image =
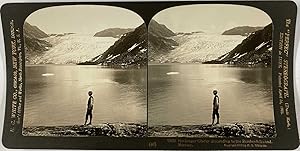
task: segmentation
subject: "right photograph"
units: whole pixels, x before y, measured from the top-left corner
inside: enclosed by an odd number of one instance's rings
[[[168,8],[156,14],[150,22],[148,30],[148,137],[189,137],[212,138],[271,138],[276,137],[276,132],[273,107],[272,88],[272,70],[271,66],[272,50],[272,19],[263,11],[253,7],[240,5],[218,4],[201,4],[197,5],[186,5]]]

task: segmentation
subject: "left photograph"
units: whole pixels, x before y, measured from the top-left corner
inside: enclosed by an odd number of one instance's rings
[[[129,10],[121,8],[108,6],[78,5],[69,5],[67,6],[59,6],[44,8],[36,11],[26,18],[23,28],[24,34],[26,68],[25,73],[25,77],[26,81],[25,86],[25,103],[22,135],[26,136],[52,136],[83,137],[96,136],[119,137],[146,137],[147,128],[147,29],[141,17],[137,14]]]

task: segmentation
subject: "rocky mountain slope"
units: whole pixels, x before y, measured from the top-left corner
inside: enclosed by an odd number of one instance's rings
[[[208,63],[215,63],[226,64],[247,65],[260,65],[269,66],[271,65],[272,47],[272,24],[269,24],[261,30],[257,31],[253,34],[250,35],[238,45],[231,51],[221,56],[217,59],[211,61],[205,62]]]
[[[176,34],[164,25],[162,24],[160,24],[156,21],[152,19],[149,24],[148,30],[150,34],[152,34],[156,36],[163,37],[167,37],[176,36]]]
[[[41,38],[45,38],[50,36],[36,26],[34,26],[30,24],[27,22],[26,21],[23,27],[24,29],[24,35],[29,36],[27,37],[32,37],[40,39]]]
[[[157,61],[162,57],[168,53],[172,50],[176,48],[175,47],[179,45],[176,41],[171,38],[172,36],[176,36],[176,34],[165,26],[165,25],[160,24],[154,20],[151,20],[149,26],[149,31],[148,35],[149,43],[148,47],[149,47],[148,57],[149,61],[154,62],[152,61]]]
[[[110,66],[118,66],[123,65],[121,66],[138,65],[146,65],[147,63],[147,29],[145,25],[146,24],[142,24],[133,31],[125,34],[118,40],[109,48],[104,53],[99,55],[88,61],[80,63],[78,64],[98,64]]]
[[[236,35],[247,36],[255,32],[256,31],[263,29],[263,27],[259,27],[243,26],[239,26],[241,27],[236,27],[225,31],[221,34],[224,35]]]
[[[94,36],[97,37],[108,37],[119,38],[124,34],[130,32],[131,32],[135,29],[131,28],[110,28],[106,29],[96,33]]]
[[[49,37],[46,33],[39,29],[38,27],[30,25],[29,23],[25,22],[24,26],[23,27],[24,38],[25,50],[25,57],[26,63],[31,63],[33,58],[34,58],[37,56],[41,55],[45,52],[49,50],[49,49],[52,45],[48,42],[42,39],[43,38]]]

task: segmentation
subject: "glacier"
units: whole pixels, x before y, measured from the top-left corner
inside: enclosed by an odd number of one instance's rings
[[[50,43],[54,47],[50,47],[48,51],[46,51],[40,55],[36,56],[31,62],[33,64],[74,64],[90,60],[106,51],[109,47],[113,45],[116,40],[118,40],[118,38],[106,37],[93,37],[92,35],[76,34],[67,34],[69,35],[57,36],[52,36],[42,39]]]
[[[193,33],[195,34],[185,35],[178,35],[171,38],[180,44],[176,48],[169,53],[159,58],[159,62],[163,63],[167,62],[190,63],[194,63],[199,62],[199,63],[215,59],[231,51],[246,38],[245,36],[235,35],[223,35],[217,34],[197,33]]]

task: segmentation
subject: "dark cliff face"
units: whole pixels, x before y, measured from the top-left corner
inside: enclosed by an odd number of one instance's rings
[[[24,35],[25,45],[25,49],[26,53],[37,52],[43,52],[48,50],[48,48],[52,46],[52,45],[47,42],[48,41],[38,39],[33,37],[30,37],[26,35]]]
[[[149,61],[154,61],[162,55],[169,53],[170,51],[174,49],[174,47],[179,45],[176,41],[164,37],[156,36],[150,33],[148,39],[149,37]]]
[[[30,24],[25,22],[23,29],[24,33],[24,37],[25,51],[26,53],[25,57],[27,63],[28,62],[30,63],[32,59],[36,59],[34,57],[39,55],[48,50],[52,45],[46,41],[41,39],[48,37],[48,35],[37,27],[35,26],[30,25]]]
[[[96,33],[94,36],[97,37],[107,37],[120,38],[123,34],[134,31],[134,29],[130,28],[126,29],[120,28],[109,28],[107,29],[106,29]]]
[[[154,20],[151,20],[150,24],[149,25],[149,32],[148,36],[149,42],[149,52],[148,57],[149,61],[154,61],[162,55],[163,55],[170,52],[170,51],[174,49],[174,47],[179,45],[177,42],[170,38],[168,37],[175,36],[177,35],[169,29],[164,25],[158,23]]]
[[[46,33],[39,29],[38,27],[30,25],[29,23],[25,22],[23,29],[24,33],[25,47],[26,52],[42,52],[47,50],[47,47],[51,47],[51,45],[47,42],[44,40],[40,40],[43,38],[49,37]]]
[[[236,35],[247,36],[259,30],[261,30],[265,27],[256,27],[244,26],[240,26],[242,27],[237,27],[227,30],[222,33],[222,35]]]
[[[156,36],[163,37],[167,37],[176,36],[176,34],[165,26],[166,25],[160,24],[154,20],[152,19],[149,24],[148,30],[150,34],[152,34]]]
[[[147,29],[144,23],[142,25],[138,27],[133,31],[125,34],[117,41],[106,51],[102,54],[98,56],[87,62],[80,64],[99,64],[111,66],[126,65],[146,65],[147,63]]]
[[[33,26],[26,22],[25,23],[23,27],[24,32],[24,36],[25,35],[29,37],[32,37],[40,39],[40,38],[44,38],[48,37],[48,35],[37,27],[38,26]]]
[[[219,57],[218,59],[206,62],[207,63],[215,63],[226,64],[247,65],[260,65],[269,66],[271,65],[272,47],[272,24],[269,24],[261,30],[257,31],[253,34],[250,35],[231,51]]]

